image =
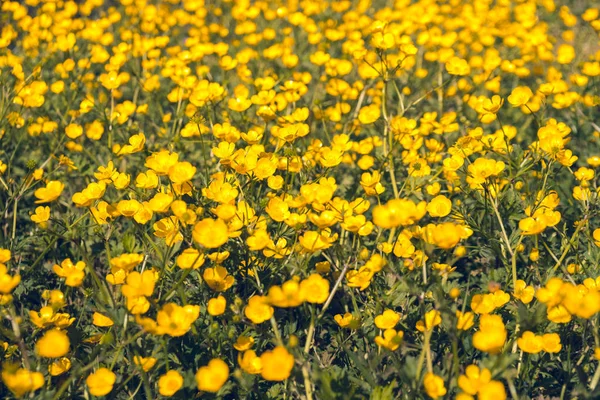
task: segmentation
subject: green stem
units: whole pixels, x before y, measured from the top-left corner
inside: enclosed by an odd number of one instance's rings
[[[421,351],[418,361],[416,372],[416,381],[418,382],[421,375],[421,372],[423,364],[425,360],[425,354],[429,351],[425,349],[427,348],[428,350],[429,346],[429,339],[432,333],[432,330],[426,330],[424,334],[424,345]],[[430,360],[428,360],[428,368],[429,370],[429,366]],[[430,355],[428,355],[428,358],[430,358]]]
[[[315,323],[314,311],[311,306],[311,319],[308,331],[304,348],[304,352],[307,358],[304,363],[302,370],[304,381],[306,396],[306,400],[312,400],[312,387],[310,379],[309,366],[308,359],[308,355],[313,336],[314,337]]]
[[[13,214],[13,220],[12,231],[11,242],[14,242],[16,235],[17,212],[18,206],[18,202],[19,198],[18,196],[14,199]]]
[[[584,219],[578,223],[578,225],[576,229],[560,257],[558,261],[554,266],[551,271],[553,273],[560,267],[574,243],[580,231],[587,222],[588,217],[589,216],[585,215]]]
[[[600,362],[597,368],[590,384],[590,388],[592,391],[595,390],[596,387],[600,379]]]

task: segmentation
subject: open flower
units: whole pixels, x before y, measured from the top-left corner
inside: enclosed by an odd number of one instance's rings
[[[398,349],[403,339],[404,335],[404,331],[398,331],[391,329],[387,329],[383,332],[383,336],[379,336],[375,337],[375,343],[380,346],[386,348],[391,351]]]
[[[39,356],[49,358],[58,358],[64,356],[69,351],[70,345],[70,341],[65,331],[53,329],[46,332],[36,343],[36,352]]]
[[[188,305],[182,307],[172,303],[168,303],[158,312],[156,320],[158,326],[159,332],[175,337],[184,335],[191,329],[191,325],[197,320],[200,312],[200,306]]]
[[[48,225],[48,221],[50,218],[50,207],[46,206],[40,206],[35,209],[35,214],[31,215],[31,220],[40,226],[40,228],[45,229]]]
[[[5,364],[2,371],[2,381],[11,392],[17,397],[21,397],[27,393],[35,391],[44,386],[44,377],[42,373],[30,371],[26,369],[21,368],[14,370],[7,369]]]
[[[35,190],[34,195],[38,200],[35,202],[36,204],[43,203],[48,203],[53,201],[57,199],[60,195],[64,189],[64,184],[59,181],[49,181],[45,187]]]
[[[500,352],[506,341],[507,335],[506,329],[501,317],[497,315],[486,314],[481,316],[480,320],[479,329],[473,336],[473,346],[479,350],[485,352],[492,354],[496,354]]]
[[[85,276],[85,271],[86,265],[84,261],[80,261],[75,264],[70,260],[72,259],[67,258],[61,262],[60,266],[56,265],[53,266],[53,270],[59,277],[66,278],[65,283],[67,286],[76,287],[81,285]]]
[[[159,378],[158,383],[159,391],[160,395],[167,397],[173,396],[182,386],[184,381],[182,376],[179,372],[174,370],[170,370]]]
[[[222,359],[212,359],[207,365],[200,368],[195,375],[198,388],[198,390],[207,392],[216,393],[224,385],[228,378],[229,374],[229,367]]]
[[[289,377],[294,364],[294,358],[283,346],[276,346],[273,350],[267,351],[260,356],[260,360],[262,365],[261,375],[265,380],[272,381],[283,381]]]
[[[86,379],[86,383],[91,394],[95,396],[103,396],[111,392],[116,381],[116,376],[113,372],[106,368],[100,368],[95,372],[89,375]]]

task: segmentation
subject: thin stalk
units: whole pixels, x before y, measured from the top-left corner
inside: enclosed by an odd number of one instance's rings
[[[11,242],[14,242],[16,235],[16,226],[17,218],[18,202],[19,198],[18,196],[14,199],[13,214],[13,218],[12,231]]]
[[[390,152],[391,152],[393,141],[393,136],[392,132],[389,128],[390,125],[387,110],[387,81],[388,80],[384,79],[382,93],[382,114],[385,122],[384,129],[384,147],[389,146]],[[400,198],[399,197],[399,193],[395,175],[395,169],[393,159],[393,157],[390,157],[388,165],[388,172],[389,172],[392,185],[393,192],[396,199]],[[387,140],[387,146],[385,145]]]
[[[418,360],[416,372],[416,381],[418,382],[420,378],[421,374],[422,367],[425,360],[425,353],[427,352],[426,347],[428,348],[429,346],[429,340],[433,331],[432,330],[426,330],[424,334],[424,345],[422,349]],[[428,369],[429,367],[429,360],[428,362]]]
[[[583,220],[579,222],[577,227],[576,229],[560,257],[558,261],[551,270],[553,274],[561,265],[574,243],[580,231],[587,222],[588,216],[586,215]]]

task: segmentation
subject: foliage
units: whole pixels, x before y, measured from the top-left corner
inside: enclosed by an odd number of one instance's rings
[[[0,322],[3,397],[57,398],[198,398],[412,399],[599,398],[600,235],[596,170],[600,165],[598,113],[600,64],[598,8],[559,0],[235,1],[171,0],[67,1],[3,1],[0,16]]]

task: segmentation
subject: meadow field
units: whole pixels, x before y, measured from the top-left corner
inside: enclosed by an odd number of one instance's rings
[[[416,399],[501,400],[600,399],[600,187],[596,172],[600,167],[600,1],[591,0],[3,0],[0,9],[0,398],[55,399],[160,399]]]

